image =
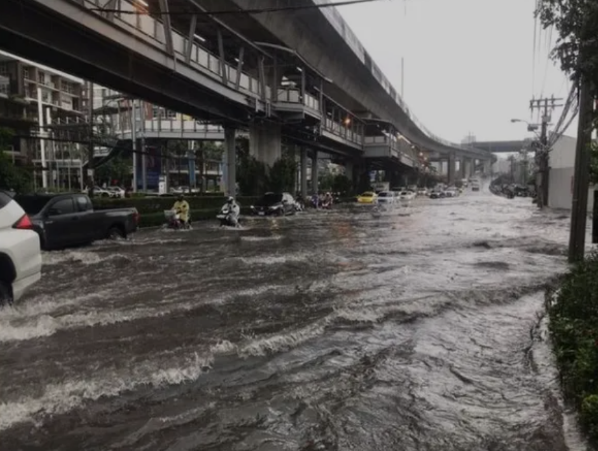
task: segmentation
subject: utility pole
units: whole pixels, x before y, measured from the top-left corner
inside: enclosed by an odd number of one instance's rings
[[[94,126],[93,122],[94,120],[94,94],[93,92],[94,86],[92,82],[88,82],[88,107],[89,127],[88,134],[89,132],[88,153],[88,188],[89,186],[88,194],[91,199],[94,195],[95,180],[94,182],[94,142],[93,138]]]
[[[538,196],[538,207],[541,208],[548,206],[549,186],[549,159],[548,136],[548,127],[551,117],[551,112],[554,108],[564,106],[556,103],[564,99],[551,97],[550,98],[532,99],[530,102],[530,111],[538,110],[543,111],[542,115],[540,139],[540,146],[536,154],[536,159],[538,166],[539,179],[536,183]]]
[[[587,76],[582,75],[579,97],[579,113],[574,174],[574,179],[569,249],[569,263],[575,263],[584,259],[589,183],[590,150],[592,130],[593,108],[593,102],[591,92],[591,81]]]

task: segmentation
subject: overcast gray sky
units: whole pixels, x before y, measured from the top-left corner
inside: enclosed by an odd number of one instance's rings
[[[534,52],[534,0],[382,0],[377,2],[339,7],[340,12],[373,58],[399,92],[401,84],[401,56],[405,59],[404,98],[418,118],[434,133],[453,142],[459,142],[471,131],[479,141],[490,140],[521,139],[529,135],[524,124],[512,124],[511,118],[530,120],[529,101],[534,94],[567,98],[570,85],[565,75],[548,58],[549,40],[556,40],[556,32],[541,31],[538,27],[536,48]],[[553,116],[554,123],[559,118],[560,109]],[[575,134],[575,122],[567,132]],[[533,67],[534,53],[536,57],[535,78]]]

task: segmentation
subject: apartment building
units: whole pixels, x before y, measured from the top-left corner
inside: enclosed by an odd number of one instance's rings
[[[35,169],[36,186],[41,188],[80,186],[82,161],[76,132],[85,120],[82,111],[82,91],[83,81],[61,72],[5,52],[0,52],[0,105],[0,123],[18,130],[19,139],[15,140],[12,151],[15,158],[33,165]]]

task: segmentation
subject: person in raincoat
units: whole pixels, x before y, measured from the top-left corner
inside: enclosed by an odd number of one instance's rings
[[[177,196],[177,198],[172,209],[175,213],[179,215],[180,221],[186,225],[190,224],[189,223],[189,212],[190,208],[188,202],[183,198],[185,197],[181,194]]]

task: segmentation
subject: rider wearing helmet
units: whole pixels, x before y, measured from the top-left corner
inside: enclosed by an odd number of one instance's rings
[[[183,193],[177,195],[177,197],[172,209],[175,213],[179,215],[180,219],[184,224],[188,224],[189,220],[189,212],[190,208],[188,202],[184,198]]]
[[[229,211],[236,216],[240,216],[240,208],[232,196],[227,197],[227,204],[229,208]]]

